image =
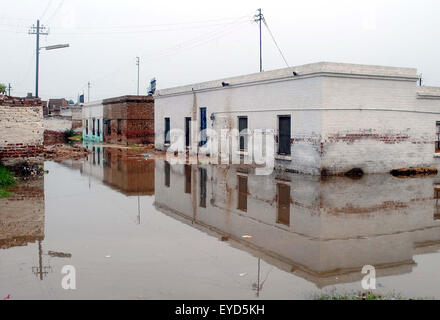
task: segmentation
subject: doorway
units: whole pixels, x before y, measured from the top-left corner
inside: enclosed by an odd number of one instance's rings
[[[279,144],[278,153],[281,155],[291,155],[291,117],[289,116],[280,116],[279,119]]]

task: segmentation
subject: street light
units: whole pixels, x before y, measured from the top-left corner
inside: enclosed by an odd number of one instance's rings
[[[59,45],[54,45],[50,46],[42,47],[39,49],[43,49],[43,48],[47,50],[51,50],[64,48],[69,47],[69,44],[57,44]]]
[[[69,44],[57,44],[59,45],[55,45],[43,47],[38,47],[36,61],[37,59],[36,66],[36,98],[38,98],[38,94],[39,76],[39,51],[42,49],[51,50],[64,48],[69,47]]]

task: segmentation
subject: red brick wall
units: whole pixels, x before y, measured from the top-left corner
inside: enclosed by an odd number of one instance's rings
[[[154,101],[152,97],[148,96],[126,96],[122,97],[104,100],[104,120],[106,124],[104,128],[104,142],[122,144],[126,145],[154,143]],[[121,119],[120,134],[118,134],[117,125],[119,119]],[[111,132],[109,135],[107,126],[110,122]]]
[[[11,159],[15,159],[22,158],[23,160],[29,158],[38,157],[43,151],[43,145],[26,145],[19,143],[17,144],[9,144],[0,148],[0,159],[4,161]]]
[[[65,143],[64,138],[64,132],[55,131],[49,130],[45,130],[44,133],[44,145],[50,145],[61,144]]]

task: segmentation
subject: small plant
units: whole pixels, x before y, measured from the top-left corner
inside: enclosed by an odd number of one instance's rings
[[[0,198],[8,197],[12,194],[6,190],[16,183],[16,181],[14,177],[12,175],[5,167],[0,164]]]
[[[65,131],[64,132],[64,140],[67,144],[69,142],[70,138],[76,135],[75,131],[73,129],[69,129]]]

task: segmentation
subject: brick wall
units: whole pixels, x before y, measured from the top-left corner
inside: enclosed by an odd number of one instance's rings
[[[45,223],[44,196],[44,176],[36,179],[31,179],[25,182],[18,184],[11,190],[13,194],[11,197],[0,199],[0,249],[5,249],[13,247],[22,246],[38,241],[42,241],[45,237],[44,230]]]
[[[126,96],[122,97],[109,99],[104,100],[104,120],[106,124],[104,128],[104,142],[129,145],[134,144],[141,144],[154,143],[154,101],[152,97],[148,96]],[[120,123],[120,129],[118,133],[118,118]],[[110,126],[112,132],[108,133],[108,126]]]
[[[19,161],[26,160],[39,160],[43,149],[43,134],[44,130],[43,117],[43,110],[40,99],[24,98],[19,98],[4,96],[0,98],[0,160],[6,164],[12,164]]]
[[[104,174],[104,183],[114,188],[127,195],[154,195],[155,176],[154,174],[155,162],[151,160],[146,161],[145,159],[137,157],[137,154],[135,150],[126,150],[111,148],[107,148],[104,155],[105,159]]]
[[[50,145],[63,144],[65,143],[64,136],[64,132],[60,131],[46,130],[44,132],[44,144],[45,146]]]

